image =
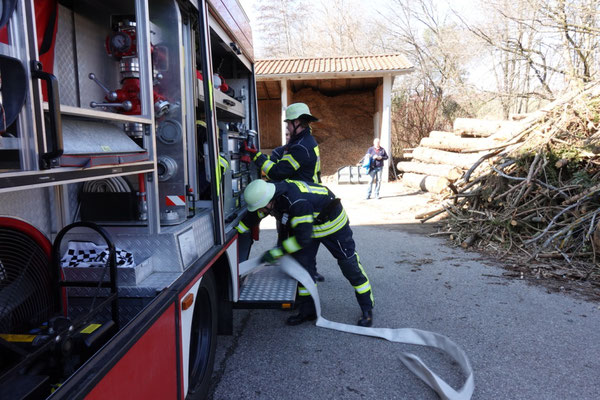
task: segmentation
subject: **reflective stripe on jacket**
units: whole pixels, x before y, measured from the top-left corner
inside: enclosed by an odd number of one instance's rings
[[[255,162],[268,179],[278,181],[289,179],[315,183],[320,183],[320,175],[321,171],[320,162],[320,155],[318,145],[311,133],[310,126],[298,135],[294,136],[286,146],[286,154],[280,156],[280,148],[275,149],[278,150],[275,155],[270,157],[260,152],[258,152],[254,158]]]

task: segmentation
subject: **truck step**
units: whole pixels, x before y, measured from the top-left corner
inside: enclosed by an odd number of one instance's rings
[[[247,275],[242,283],[241,288],[239,301],[235,305],[236,308],[292,308],[296,297],[297,281],[284,273],[275,265],[271,265],[262,268]]]

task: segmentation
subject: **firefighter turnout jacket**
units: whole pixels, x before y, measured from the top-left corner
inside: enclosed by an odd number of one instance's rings
[[[274,206],[272,213],[279,220],[289,228],[290,235],[281,245],[270,251],[276,258],[290,253],[311,275],[315,277],[316,267],[313,261],[321,242],[337,260],[343,274],[354,287],[359,305],[363,311],[371,310],[373,306],[373,298],[370,283],[356,252],[348,217],[340,202],[328,188],[322,185],[287,179],[281,182],[275,182]],[[258,210],[246,215],[236,228],[240,234],[249,232],[251,228],[259,223],[266,215]],[[299,296],[309,296],[308,291],[303,287],[298,287]]]
[[[286,179],[300,180],[305,182],[320,183],[321,179],[320,157],[318,145],[311,133],[311,128],[307,127],[306,129],[291,138],[290,142],[285,147],[287,153],[280,157],[269,156],[258,151],[253,160],[270,181],[280,181]]]

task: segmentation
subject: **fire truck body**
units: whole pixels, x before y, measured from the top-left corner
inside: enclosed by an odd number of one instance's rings
[[[185,0],[33,1],[2,1],[0,44],[1,103],[4,126],[0,127],[0,397],[13,399],[69,398],[123,398],[134,399],[203,398],[210,382],[217,333],[230,334],[233,306],[240,301],[239,261],[248,256],[249,243],[240,243],[234,227],[246,211],[241,194],[247,184],[258,177],[258,171],[241,159],[244,140],[258,145],[258,129],[251,35],[247,18],[236,0],[189,1]]]

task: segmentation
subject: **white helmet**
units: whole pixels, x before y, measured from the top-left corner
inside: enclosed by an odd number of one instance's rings
[[[273,197],[275,193],[275,184],[267,182],[261,179],[258,179],[251,182],[246,188],[244,192],[244,199],[247,205],[248,210],[252,212],[264,207],[270,202]]]

